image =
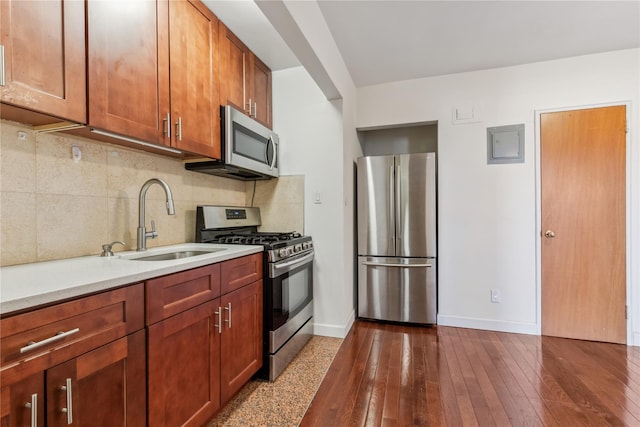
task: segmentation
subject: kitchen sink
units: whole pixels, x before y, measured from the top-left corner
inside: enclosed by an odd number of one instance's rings
[[[135,256],[125,257],[129,260],[140,261],[159,261],[176,260],[195,256],[208,254],[226,250],[225,248],[209,248],[202,250],[181,250],[170,252],[157,254],[147,255],[142,254],[139,256]]]

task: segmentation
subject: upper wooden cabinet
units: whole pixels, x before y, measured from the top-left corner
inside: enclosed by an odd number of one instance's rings
[[[0,4],[1,51],[2,61],[0,68],[0,101],[3,103],[59,118],[86,124],[85,36],[85,3],[81,1],[40,1],[2,0]],[[6,114],[9,109],[4,107],[2,118],[17,119]]]
[[[175,146],[187,151],[215,158],[220,158],[219,105],[218,83],[216,73],[217,69],[218,19],[199,1],[169,1],[170,61],[171,104]]]
[[[219,27],[220,93],[220,101],[222,105],[229,104],[244,112],[266,126],[272,128],[271,70],[250,51],[224,24],[220,22]]]
[[[160,29],[166,30],[168,18],[166,4],[162,12],[161,4],[153,1],[134,0],[126,2],[92,1],[87,3],[88,41],[87,52],[89,100],[89,124],[94,127],[161,145],[170,145],[170,140],[166,137],[167,119],[169,112],[169,88],[168,43],[159,33]]]
[[[88,70],[89,92],[89,125],[117,134],[214,158],[220,158],[220,151],[217,67],[218,19],[198,0],[160,1],[134,0],[127,2],[88,2]]]
[[[252,75],[250,80],[251,86],[250,92],[252,97],[253,106],[252,113],[252,117],[269,128],[272,128],[272,91],[271,70],[258,58],[252,54],[250,58],[250,67]]]

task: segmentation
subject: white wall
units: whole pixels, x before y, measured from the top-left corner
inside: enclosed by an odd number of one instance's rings
[[[316,253],[314,267],[314,319],[316,334],[341,337],[345,335],[343,317],[349,312],[352,301],[337,297],[344,293],[342,236],[344,232],[342,221],[343,177],[342,170],[342,114],[338,103],[328,101],[303,67],[273,72],[273,103],[274,129],[279,133],[281,152],[281,175],[305,174],[304,189],[305,234],[312,235]],[[322,204],[313,203],[316,192],[321,194]]]
[[[630,322],[629,342],[640,346],[640,125],[639,121],[640,87],[640,50],[632,49],[520,66],[399,82],[358,89],[357,127],[361,128],[438,121],[439,183],[439,324],[529,333],[540,333],[537,245],[538,241],[536,190],[537,178],[535,120],[537,109],[572,108],[588,105],[630,102],[629,193],[628,267]],[[486,165],[486,127],[525,123],[525,164]],[[480,114],[478,123],[452,124],[452,108],[473,106]],[[501,288],[502,303],[490,304],[490,288]]]
[[[316,2],[285,1],[272,0],[257,2],[260,8],[299,58],[304,68],[273,73],[274,129],[280,134],[290,135],[292,144],[282,146],[283,152],[289,149],[293,161],[284,168],[293,167],[292,173],[306,174],[305,189],[308,193],[305,208],[305,229],[316,241],[315,325],[315,334],[344,337],[355,319],[354,276],[354,161],[361,153],[355,126],[356,108],[356,89]],[[322,192],[323,204],[309,203],[315,192]]]

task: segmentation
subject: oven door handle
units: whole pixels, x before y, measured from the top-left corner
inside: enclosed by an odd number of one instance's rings
[[[276,263],[271,265],[270,272],[270,277],[276,277],[282,274],[290,271],[313,260],[314,256],[314,251],[311,252],[301,257],[291,261],[280,263]]]

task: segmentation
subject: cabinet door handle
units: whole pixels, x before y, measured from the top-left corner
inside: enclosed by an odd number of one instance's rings
[[[19,350],[20,354],[25,353],[62,339],[79,332],[79,328],[75,328],[66,332],[59,332],[55,335],[51,337],[38,342],[30,342]]]
[[[254,104],[253,113],[253,118],[256,118],[257,116],[257,104],[254,100],[253,106]]]
[[[176,123],[176,137],[178,141],[182,141],[182,120],[180,115],[178,118],[178,120]]]
[[[165,118],[163,120],[163,128],[164,126],[163,132],[169,140],[171,137],[171,126],[170,113],[167,113]]]
[[[5,81],[5,58],[4,45],[0,45],[0,86],[5,86],[6,82]]]
[[[227,307],[224,309],[228,311],[228,320],[226,320],[224,321],[228,323],[228,328],[231,329],[232,323],[232,307],[231,302],[229,302]]]
[[[217,327],[220,335],[222,332],[222,307],[218,307],[218,309],[214,314],[218,316],[218,323],[213,325],[215,326],[213,327]]]
[[[73,423],[73,416],[72,403],[73,399],[72,392],[72,382],[71,378],[66,378],[66,382],[64,386],[60,386],[60,390],[66,391],[66,397],[67,405],[65,408],[61,408],[61,413],[66,413],[67,417],[67,424],[70,425]]]
[[[31,413],[31,421],[30,426],[33,427],[38,427],[37,416],[38,411],[37,406],[37,393],[35,393],[31,395],[31,402],[28,402],[24,404],[24,408],[29,408]]]
[[[248,102],[248,111],[247,113],[250,117],[251,115],[251,111],[252,109],[251,104],[252,106],[252,102],[251,97]]]

